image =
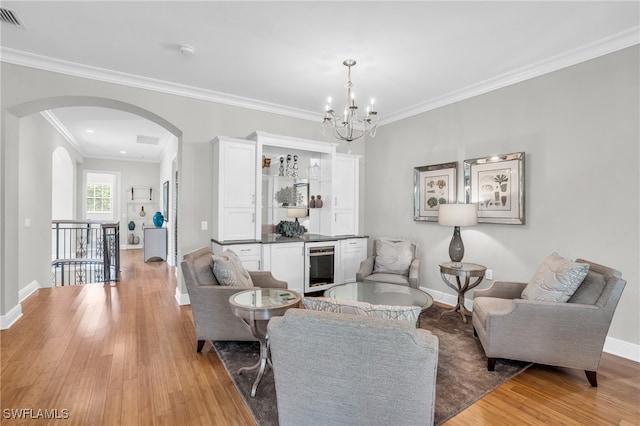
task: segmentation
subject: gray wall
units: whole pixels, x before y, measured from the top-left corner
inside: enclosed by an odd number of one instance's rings
[[[416,239],[421,245],[421,286],[436,290],[433,295],[452,294],[439,275],[438,263],[448,260],[448,247],[452,232],[451,228],[412,220],[414,167],[458,160],[458,198],[463,201],[462,160],[521,151],[526,151],[526,225],[483,224],[462,229],[466,261],[483,264],[494,270],[494,279],[528,281],[544,258],[554,251],[568,258],[584,258],[619,269],[628,282],[609,333],[612,337],[636,344],[640,343],[639,330],[639,181],[639,51],[638,46],[432,111],[383,127],[374,140],[366,145],[365,207],[367,220],[365,230],[372,237],[390,235]]]
[[[435,291],[452,293],[440,281],[436,265],[445,259],[452,230],[429,223],[415,223],[412,219],[413,167],[517,151],[527,152],[527,224],[523,226],[483,225],[462,230],[469,260],[484,264],[495,270],[496,279],[528,280],[544,257],[554,250],[568,257],[584,257],[621,269],[629,282],[609,335],[638,346],[638,252],[638,46],[592,61],[379,128],[378,137],[365,142],[361,199],[361,227],[372,236],[401,236],[418,239],[422,248],[422,285]],[[243,137],[256,130],[325,141],[319,123],[18,66],[0,62],[2,82],[2,176],[0,269],[2,274],[0,316],[16,306],[18,289],[34,280],[29,270],[16,271],[13,265],[19,265],[17,253],[6,249],[18,241],[18,227],[23,221],[16,207],[21,196],[17,191],[18,171],[27,160],[21,159],[19,167],[15,160],[21,139],[19,118],[34,112],[34,108],[59,106],[59,100],[72,96],[105,99],[131,105],[162,118],[177,129],[179,139],[180,197],[180,253],[209,244],[210,231],[200,231],[200,222],[211,218],[210,140],[216,135]],[[363,142],[354,143],[354,153],[362,153]]]

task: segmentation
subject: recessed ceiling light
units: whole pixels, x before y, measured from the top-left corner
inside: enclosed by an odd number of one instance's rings
[[[121,150],[120,153],[121,154],[125,154],[128,153],[124,150]]]
[[[92,134],[96,132],[92,129],[87,129],[86,131],[87,133],[91,133]]]

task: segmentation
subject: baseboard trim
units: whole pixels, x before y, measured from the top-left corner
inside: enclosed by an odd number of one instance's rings
[[[640,346],[626,341],[607,336],[603,350],[603,352],[624,358],[636,362],[640,362]],[[433,297],[434,301],[454,307],[457,303],[457,296],[444,292],[425,287],[421,287],[422,290],[428,293]],[[473,303],[473,299],[465,299],[465,307],[470,311],[472,311]]]
[[[187,293],[181,293],[178,287],[176,287],[175,296],[175,298],[178,304],[182,306],[183,305],[190,305],[190,301],[189,296]]]
[[[41,287],[38,282],[34,280],[24,288],[23,289],[19,291],[19,300],[20,304],[22,302],[37,290],[41,288]]]
[[[12,308],[8,313],[4,315],[0,315],[0,330],[5,330],[10,328],[16,321],[22,317],[21,305],[18,304]]]

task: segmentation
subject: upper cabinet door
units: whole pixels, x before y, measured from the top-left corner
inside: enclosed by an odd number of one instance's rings
[[[337,154],[335,158],[334,171],[335,169],[333,187],[334,193],[333,208],[339,210],[353,210],[357,207],[358,199],[359,161],[359,158],[351,155]]]
[[[224,207],[228,208],[251,207],[255,205],[256,183],[255,175],[256,167],[256,148],[254,144],[239,143],[231,142],[225,142],[225,147],[220,151],[223,172],[221,178],[225,180],[223,184],[224,188]]]

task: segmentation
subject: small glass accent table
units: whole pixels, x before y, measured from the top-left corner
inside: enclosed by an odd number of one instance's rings
[[[439,265],[441,276],[445,284],[457,292],[457,304],[452,310],[443,311],[441,315],[445,313],[454,312],[459,312],[462,317],[463,322],[467,323],[466,315],[472,314],[464,307],[465,293],[479,285],[485,276],[486,267],[478,264],[470,263],[461,263],[447,262]],[[456,280],[456,284],[451,283],[446,275],[455,276]],[[469,283],[472,277],[476,278],[475,282]],[[464,278],[464,284],[461,283],[461,278]]]
[[[245,325],[260,342],[260,357],[258,361],[255,365],[248,367],[243,367],[238,370],[238,374],[242,374],[243,372],[258,369],[258,374],[251,390],[251,397],[255,397],[258,386],[264,374],[267,365],[271,366],[268,338],[266,331],[266,327],[258,327],[258,321],[267,321],[272,317],[284,315],[287,310],[293,307],[297,307],[302,298],[297,292],[289,290],[281,289],[264,288],[257,290],[248,290],[240,292],[230,296],[229,301],[232,311]]]
[[[324,296],[334,299],[365,302],[377,305],[406,306],[419,306],[423,312],[433,304],[433,299],[431,295],[420,290],[410,287],[397,284],[378,282],[370,281],[372,282],[355,282],[335,285],[324,292]]]

